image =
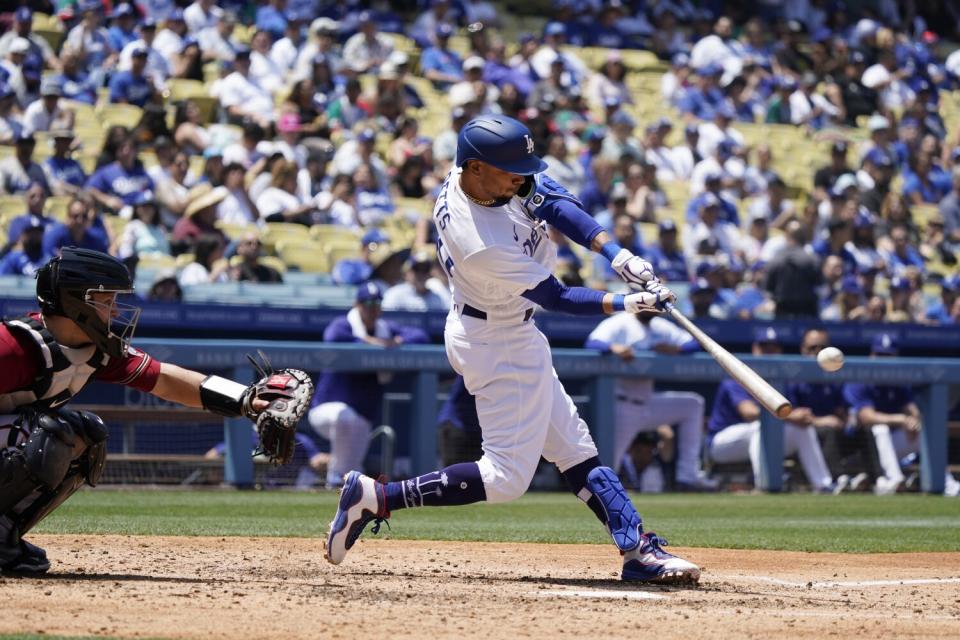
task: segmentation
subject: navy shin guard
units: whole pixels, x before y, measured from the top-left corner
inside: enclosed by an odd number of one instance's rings
[[[622,551],[630,551],[637,547],[640,542],[640,536],[643,530],[641,518],[632,503],[615,472],[609,467],[600,466],[593,469],[588,473],[586,487],[593,497],[599,501],[606,515],[606,526],[616,546]]]

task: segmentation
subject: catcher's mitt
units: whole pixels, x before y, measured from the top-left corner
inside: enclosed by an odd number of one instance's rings
[[[259,438],[259,444],[253,455],[263,455],[271,462],[277,464],[286,464],[292,459],[295,447],[295,434],[298,423],[309,407],[314,391],[313,382],[307,373],[298,369],[283,369],[275,372],[261,353],[265,366],[260,365],[250,358],[263,377],[251,387],[246,406],[249,407],[254,399],[266,400],[270,405],[257,414],[249,415],[255,422]]]

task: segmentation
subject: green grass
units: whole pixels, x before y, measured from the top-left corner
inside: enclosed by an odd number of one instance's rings
[[[648,530],[654,530],[681,546],[851,552],[960,551],[960,501],[934,496],[910,495],[879,498],[871,495],[818,496],[814,495],[729,495],[682,494],[676,495],[634,496]],[[322,537],[335,509],[336,496],[333,492],[136,491],[99,489],[79,492],[37,528],[44,533],[80,533],[162,535]],[[569,543],[606,543],[610,541],[587,508],[570,494],[535,493],[509,504],[409,510],[395,513],[391,520],[392,530],[382,529],[381,534],[396,539],[427,539],[473,541]]]

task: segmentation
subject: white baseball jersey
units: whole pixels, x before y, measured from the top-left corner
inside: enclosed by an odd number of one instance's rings
[[[648,351],[659,345],[673,345],[678,347],[693,339],[689,333],[662,317],[653,317],[648,325],[643,323],[633,314],[620,312],[604,320],[589,334],[588,340],[597,340],[612,344],[627,344],[636,351]],[[647,378],[618,378],[616,385],[616,395],[624,395],[636,400],[649,399],[653,393],[653,381]]]
[[[521,296],[523,292],[533,288],[552,275],[557,256],[555,244],[547,237],[546,224],[531,217],[516,196],[500,207],[486,207],[472,202],[464,193],[460,185],[461,168],[451,171],[442,187],[434,209],[434,218],[438,233],[438,257],[448,274],[453,303],[459,305],[467,304],[487,314],[490,321],[521,321],[526,311],[534,307],[534,303]]]

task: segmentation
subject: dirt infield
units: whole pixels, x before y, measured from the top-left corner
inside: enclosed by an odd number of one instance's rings
[[[550,637],[569,638],[682,637],[687,638],[796,637],[960,637],[960,554],[847,555],[676,548],[677,552],[705,568],[699,589],[638,588],[617,581],[618,558],[609,546],[589,545],[480,544],[363,539],[339,568],[324,562],[320,540],[272,538],[204,538],[37,535],[32,540],[47,549],[55,567],[42,579],[0,577],[4,616],[0,617],[0,633],[29,632],[50,634],[177,638],[375,638]]]

